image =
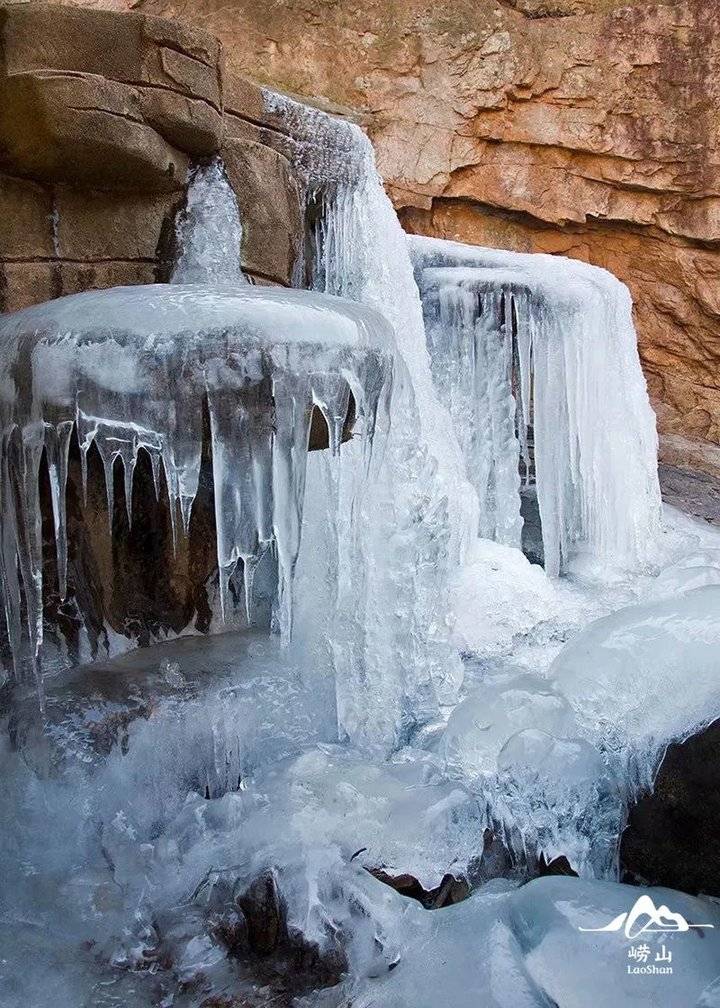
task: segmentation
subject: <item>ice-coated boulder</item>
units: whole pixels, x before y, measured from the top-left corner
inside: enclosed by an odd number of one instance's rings
[[[188,533],[202,468],[204,415],[208,417],[221,610],[229,606],[230,578],[242,557],[246,605],[252,602],[252,575],[260,557],[272,543],[278,555],[279,623],[289,632],[291,620],[291,587],[299,546],[307,448],[314,408],[324,417],[332,452],[338,452],[352,400],[370,451],[378,407],[391,386],[392,342],[387,322],[374,310],[328,295],[246,286],[221,287],[177,284],[133,287],[83,293],[0,317],[0,422],[2,429],[2,583],[10,648],[17,664],[22,649],[20,586],[25,598],[31,658],[37,655],[43,633],[42,458],[47,460],[60,598],[66,598],[68,553],[66,499],[71,442],[77,434],[83,487],[86,492],[90,448],[96,451],[104,469],[111,532],[113,527],[116,461],[122,470],[128,525],[132,524],[133,480],[141,449],[148,458],[156,495],[165,481],[173,543]]]
[[[536,475],[546,571],[555,576],[578,550],[600,563],[633,567],[646,560],[660,521],[660,494],[657,475],[657,435],[639,360],[629,292],[610,272],[579,262],[548,255],[523,255],[412,235],[408,239],[423,306],[434,380],[447,400],[471,478],[480,498],[480,534],[511,545],[520,545],[520,461],[527,476]],[[529,438],[534,437],[534,460],[530,458]]]

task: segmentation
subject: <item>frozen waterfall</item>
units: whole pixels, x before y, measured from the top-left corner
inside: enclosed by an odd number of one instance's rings
[[[308,292],[192,284],[141,286],[77,294],[0,318],[0,419],[2,426],[2,593],[9,637],[16,666],[21,652],[21,584],[33,658],[37,657],[43,633],[43,568],[39,475],[43,451],[49,468],[61,595],[66,593],[67,547],[65,503],[70,437],[76,428],[86,491],[88,450],[94,443],[104,466],[111,534],[113,507],[113,468],[117,458],[122,462],[128,520],[132,521],[133,476],[141,448],[150,455],[157,493],[163,468],[173,522],[187,535],[200,472],[203,434],[203,405],[206,396],[210,420],[221,609],[227,609],[229,581],[242,559],[247,608],[252,602],[252,574],[259,557],[272,544],[277,553],[279,574],[278,623],[286,637],[292,626],[292,584],[300,543],[307,450],[313,406],[326,420],[332,451],[338,453],[351,393],[364,431],[366,451],[371,446],[379,407],[392,376],[392,339],[386,321],[375,312],[355,303]]]
[[[241,284],[246,282],[241,267],[240,253],[243,235],[237,199],[227,179],[222,161],[217,157],[208,164],[195,167],[190,174],[185,206],[176,218],[175,231],[177,259],[171,279],[172,283],[196,283]]]
[[[304,179],[308,224],[305,256],[297,271],[297,282],[328,294],[339,295],[380,310],[393,325],[396,359],[391,414],[382,460],[348,523],[349,507],[339,507],[336,617],[329,632],[336,671],[341,729],[354,740],[388,749],[437,714],[441,704],[453,698],[462,673],[458,657],[450,645],[447,621],[449,583],[477,529],[477,497],[466,478],[464,462],[452,422],[433,385],[426,346],[421,304],[402,228],[376,170],[372,146],[359,127],[267,91],[267,109],[293,139],[290,152]],[[340,470],[334,474],[340,499],[354,499],[359,469],[350,452],[345,452]]]
[[[660,522],[660,495],[657,474],[657,435],[638,356],[629,291],[608,272],[577,261],[545,255],[521,255],[414,236],[408,239],[423,300],[433,374],[440,393],[448,403],[481,506],[480,534],[517,546],[520,537],[519,460],[527,476],[530,471],[528,432],[534,434],[534,463],[547,573],[558,574],[576,553],[583,551],[603,564],[635,567],[649,558]]]

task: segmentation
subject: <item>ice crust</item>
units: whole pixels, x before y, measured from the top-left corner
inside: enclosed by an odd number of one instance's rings
[[[480,534],[513,545],[520,545],[519,461],[529,476],[529,431],[534,436],[534,462],[547,572],[556,576],[579,550],[605,565],[633,568],[648,561],[660,524],[660,495],[657,474],[657,435],[638,356],[630,296],[626,287],[607,271],[562,257],[503,252],[410,235],[408,241],[423,302],[434,380],[449,405],[472,480],[480,497]]]
[[[229,579],[242,559],[248,608],[252,603],[252,572],[261,553],[273,544],[279,559],[279,624],[287,637],[292,626],[292,583],[300,543],[307,448],[312,408],[317,405],[327,422],[332,453],[338,453],[351,391],[364,429],[366,450],[370,452],[379,404],[391,385],[393,348],[389,328],[380,315],[355,303],[310,292],[181,284],[128,287],[73,295],[0,318],[0,420],[2,425],[3,601],[16,664],[21,651],[20,569],[32,655],[37,657],[42,639],[42,562],[38,476],[43,450],[50,470],[61,595],[66,592],[67,540],[64,503],[70,438],[75,424],[83,462],[94,443],[104,464],[109,509],[112,515],[113,465],[119,457],[125,474],[125,499],[131,521],[133,475],[140,448],[150,455],[158,487],[160,468],[164,471],[177,536],[188,530],[200,470],[203,402],[206,396],[211,425],[221,609],[227,609]]]

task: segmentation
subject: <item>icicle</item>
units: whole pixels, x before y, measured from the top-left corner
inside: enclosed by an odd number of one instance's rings
[[[43,637],[42,538],[39,487],[39,471],[44,442],[44,428],[42,422],[34,421],[21,430],[20,462],[21,472],[18,489],[22,517],[19,526],[19,559],[25,593],[30,644],[33,660],[37,658]]]
[[[211,430],[219,567],[223,615],[228,616],[230,580],[243,558],[247,616],[251,618],[254,563],[275,537],[280,574],[279,622],[285,640],[292,629],[292,584],[299,546],[313,386],[330,428],[333,448],[338,450],[352,386],[369,422],[366,437],[370,440],[379,397],[392,375],[391,330],[379,314],[355,304],[309,292],[177,284],[86,292],[5,316],[0,321],[0,406],[5,434],[2,479],[3,532],[0,571],[5,615],[15,663],[23,646],[17,620],[23,593],[27,600],[28,637],[37,656],[42,638],[42,552],[38,476],[43,447],[47,447],[61,594],[66,592],[67,558],[65,499],[70,435],[75,422],[80,446],[83,492],[87,500],[88,452],[94,441],[103,467],[111,536],[114,514],[114,462],[122,459],[128,522],[132,522],[133,481],[140,447],[150,452],[155,494],[160,492],[160,464],[165,473],[175,551],[180,531],[189,532],[202,461],[203,405],[207,397]]]
[[[73,430],[73,421],[64,421],[56,426],[45,425],[45,446],[48,460],[57,560],[59,594],[63,601],[67,595],[67,534],[66,511],[66,492],[70,443]]]
[[[279,567],[278,612],[281,638],[285,644],[291,639],[293,622],[293,585],[295,568],[300,546],[302,511],[305,487],[306,460],[312,412],[312,393],[309,379],[281,372],[273,376],[273,397],[275,405],[275,431],[273,445],[273,525],[278,552]]]
[[[312,390],[313,400],[320,410],[327,425],[329,438],[329,447],[333,456],[339,454],[344,426],[349,405],[350,389],[343,375],[329,375],[313,376],[312,383]]]
[[[246,617],[248,626],[251,626],[252,622],[253,588],[258,559],[255,555],[242,555],[243,565],[243,581],[245,600]]]
[[[468,423],[475,422],[480,438],[487,425],[478,422],[486,406],[478,402],[498,389],[494,382],[477,385],[475,403],[464,401],[463,373],[476,369],[476,361],[467,359],[453,370],[443,367],[439,346],[452,362],[463,341],[457,326],[436,304],[476,290],[485,299],[502,292],[506,325],[516,318],[518,438],[526,475],[530,467],[528,429],[533,427],[536,483],[547,571],[558,575],[580,550],[605,565],[635,566],[648,560],[660,525],[660,498],[656,467],[657,435],[638,356],[629,293],[610,273],[576,261],[541,255],[520,255],[412,236],[408,239],[422,291],[436,382],[462,405],[452,413],[462,437]],[[472,476],[482,489],[486,473],[466,451]],[[500,467],[506,474],[506,494],[512,490],[509,466]],[[512,393],[512,375],[497,380]],[[506,440],[504,434],[494,448],[494,458]],[[467,444],[474,445],[478,436],[470,432]],[[508,348],[502,345],[502,369]],[[499,402],[490,409],[497,418]]]
[[[161,451],[150,448],[147,449],[149,453],[155,498],[156,502],[160,501],[160,470],[162,462],[162,458]]]

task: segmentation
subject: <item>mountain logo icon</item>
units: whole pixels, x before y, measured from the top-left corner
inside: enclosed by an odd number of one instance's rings
[[[578,927],[580,932],[615,932],[623,930],[627,939],[635,939],[645,933],[687,932],[691,929],[712,929],[715,925],[689,923],[681,914],[672,912],[665,904],[657,908],[649,895],[641,895],[629,912],[620,914],[603,927],[593,928]]]

